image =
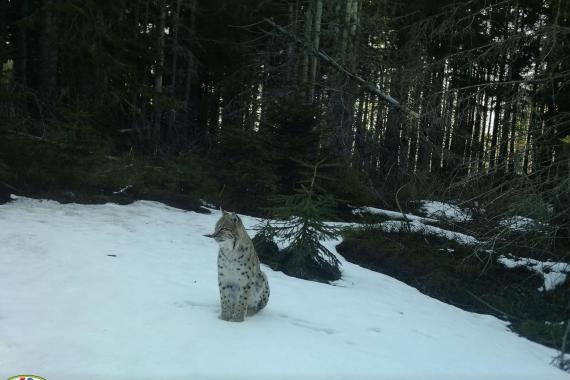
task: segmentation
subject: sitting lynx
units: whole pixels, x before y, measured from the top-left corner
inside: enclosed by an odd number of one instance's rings
[[[252,315],[265,307],[269,297],[269,287],[266,275],[261,271],[259,260],[254,248],[252,241],[248,235],[239,217],[234,213],[224,213],[216,224],[214,234],[205,236],[214,238],[219,243],[218,264],[218,278],[221,301],[221,320],[240,322],[244,320],[246,314]]]

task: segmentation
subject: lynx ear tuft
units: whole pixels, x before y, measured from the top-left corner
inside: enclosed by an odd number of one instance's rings
[[[223,215],[227,215],[229,213],[227,212],[225,210],[224,211],[220,205],[220,211],[221,211]]]

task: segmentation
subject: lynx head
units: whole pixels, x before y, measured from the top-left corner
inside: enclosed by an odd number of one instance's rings
[[[214,238],[220,245],[234,246],[235,241],[240,240],[245,230],[241,220],[237,214],[233,213],[228,213],[224,211],[222,217],[218,220],[216,224],[214,233],[205,236]]]

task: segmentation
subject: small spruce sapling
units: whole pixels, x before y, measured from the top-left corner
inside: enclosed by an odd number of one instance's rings
[[[312,164],[299,162],[306,170],[304,179],[300,181],[292,194],[275,196],[276,206],[269,209],[271,216],[276,220],[269,231],[267,226],[262,227],[260,232],[266,240],[268,234],[289,245],[281,253],[283,257],[283,271],[287,274],[301,278],[326,282],[340,279],[340,263],[336,256],[321,243],[322,240],[332,239],[338,236],[338,229],[324,222],[325,218],[330,217],[337,202],[334,196],[328,193],[320,184],[327,177],[320,175],[319,170],[335,164],[324,164],[325,160],[320,160]]]

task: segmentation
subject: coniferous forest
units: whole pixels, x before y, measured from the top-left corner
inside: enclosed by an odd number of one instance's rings
[[[77,203],[129,202],[135,199],[155,200],[189,209],[200,208],[200,199],[222,208],[262,216],[294,209],[288,202],[308,180],[312,193],[330,196],[326,212],[315,213],[321,218],[353,221],[349,206],[373,206],[411,212],[421,199],[446,200],[471,209],[476,217],[472,223],[453,227],[474,234],[495,248],[546,260],[570,262],[570,2],[563,0],[388,1],[384,0],[131,0],[1,0],[0,9],[0,197],[11,193]],[[454,297],[432,278],[401,275],[414,286],[459,305],[505,317],[533,339],[558,348],[563,340],[564,326],[545,328],[544,321],[570,317],[569,285],[545,300],[554,307],[542,315],[543,301],[531,297],[535,310],[522,310],[515,300],[529,297],[513,287],[496,291],[511,294],[504,303],[483,291]],[[450,264],[449,272],[479,279],[490,264],[483,251],[467,252],[460,264]],[[530,216],[549,228],[536,232],[512,235],[495,224],[500,218],[512,215]],[[342,243],[364,244],[363,253],[376,244],[367,237],[353,236]],[[400,256],[385,261],[396,268]],[[520,282],[528,282],[529,274],[523,271]]]
[[[326,1],[130,1],[9,0],[1,2],[1,41],[2,172],[5,184],[30,192],[87,186],[112,188],[131,185],[129,175],[162,179],[174,191],[198,191],[241,209],[263,205],[268,193],[290,191],[300,170],[290,159],[310,161],[320,155],[339,165],[335,173],[341,180],[330,190],[355,203],[368,195],[381,202],[393,202],[393,193],[402,187],[405,194],[454,193],[532,194],[550,202],[561,214],[568,200],[556,198],[568,188],[568,151],[563,139],[569,135],[570,97],[567,86],[570,77],[569,4],[564,1],[421,1],[395,2],[350,0]]]

